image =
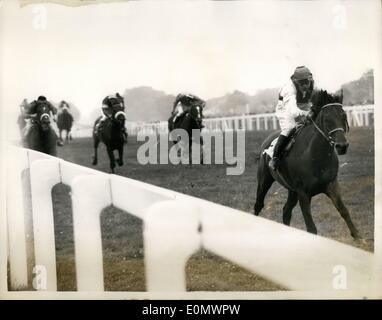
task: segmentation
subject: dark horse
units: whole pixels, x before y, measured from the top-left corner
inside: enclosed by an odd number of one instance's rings
[[[115,163],[114,150],[118,150],[118,165],[122,167],[123,163],[124,135],[123,131],[125,124],[126,116],[123,111],[117,111],[113,116],[106,119],[103,124],[102,128],[96,130],[96,126],[101,118],[100,116],[95,122],[93,129],[94,155],[92,164],[97,165],[98,161],[97,152],[98,146],[101,141],[105,144],[109,158],[110,162],[110,168],[112,173],[114,173]]]
[[[36,116],[31,119],[32,123],[29,131],[26,136],[23,133],[23,141],[24,147],[37,151],[41,152],[55,156],[57,155],[56,147],[57,135],[51,126],[50,123],[49,109],[47,105],[43,104],[39,104],[36,109]]]
[[[203,128],[202,121],[203,117],[202,112],[202,107],[198,105],[192,105],[189,111],[187,112],[174,122],[172,116],[168,121],[168,128],[170,135],[174,129],[182,129],[186,131],[188,136],[188,149],[189,163],[192,164],[192,149],[193,133],[193,129],[201,130]],[[200,135],[200,142],[196,138],[195,142],[199,143],[202,149],[201,156],[201,164],[203,164],[203,138],[199,133],[198,138]],[[178,144],[180,140],[178,135],[176,142],[175,140],[173,144]]]
[[[286,226],[290,224],[293,209],[299,200],[299,202],[308,233],[318,234],[311,213],[311,198],[317,194],[324,193],[329,197],[346,223],[353,238],[360,238],[359,234],[350,217],[348,210],[342,201],[337,177],[339,164],[338,155],[346,154],[349,145],[345,136],[349,129],[346,114],[342,107],[342,94],[339,96],[331,95],[322,90],[314,93],[312,100],[312,109],[316,115],[314,120],[305,122],[295,139],[294,145],[288,153],[282,156],[277,172],[270,169],[268,165],[270,157],[263,152],[271,143],[278,133],[268,137],[261,146],[260,161],[257,174],[258,181],[256,202],[254,206],[255,215],[259,215],[264,205],[264,197],[275,180],[288,189],[288,196],[287,201],[283,208],[283,222]]]
[[[70,138],[72,141],[71,130],[74,121],[73,117],[69,111],[65,106],[58,114],[57,117],[57,126],[59,130],[59,137],[60,141],[63,141],[62,136],[62,131],[66,130],[66,136],[65,141],[68,142]]]

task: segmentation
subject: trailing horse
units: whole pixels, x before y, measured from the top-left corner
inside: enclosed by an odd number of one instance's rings
[[[55,156],[57,155],[56,144],[58,138],[56,133],[53,129],[50,124],[49,108],[45,104],[41,104],[37,106],[36,112],[36,116],[31,119],[31,126],[27,133],[24,128],[23,135],[23,143],[24,147],[51,155]]]
[[[110,162],[110,169],[112,173],[114,173],[115,163],[114,150],[118,150],[118,159],[117,161],[119,166],[123,166],[123,155],[125,139],[124,133],[124,129],[126,117],[125,113],[123,111],[119,111],[112,116],[106,119],[103,124],[102,128],[97,129],[98,122],[100,121],[101,117],[96,120],[94,124],[93,131],[94,155],[92,164],[96,166],[98,162],[97,149],[98,151],[98,146],[101,141],[105,144],[109,158]]]
[[[353,238],[360,238],[359,234],[350,217],[348,210],[342,200],[337,178],[339,165],[338,155],[346,154],[349,144],[346,139],[346,134],[349,130],[346,114],[342,107],[342,96],[331,95],[322,90],[315,93],[312,98],[313,108],[317,116],[310,123],[306,122],[293,139],[295,143],[288,153],[281,157],[280,165],[277,171],[271,170],[268,165],[271,157],[263,151],[268,148],[278,133],[270,135],[261,146],[260,159],[257,174],[258,181],[256,202],[254,206],[255,215],[258,215],[264,206],[264,199],[273,182],[276,181],[288,189],[288,198],[283,210],[283,223],[289,226],[294,206],[299,202],[308,233],[318,234],[311,213],[311,197],[323,193],[329,197],[346,223]]]
[[[182,129],[186,131],[188,136],[188,149],[189,163],[192,164],[192,141],[196,138],[201,138],[194,141],[199,143],[202,149],[201,156],[201,164],[203,164],[203,138],[200,134],[195,137],[193,135],[193,129],[201,131],[203,127],[202,122],[203,117],[202,114],[202,110],[201,106],[197,105],[193,105],[189,108],[191,109],[173,123],[173,116],[168,121],[168,129],[170,134],[176,129]],[[178,144],[180,141],[178,136],[174,144]]]
[[[21,137],[22,137],[24,130],[25,127],[27,123],[26,119],[26,115],[25,114],[21,112],[18,117],[17,120],[17,122],[19,129]]]
[[[73,117],[66,107],[65,107],[58,113],[57,118],[57,126],[59,130],[59,137],[60,141],[63,141],[62,136],[62,131],[66,130],[66,136],[65,141],[69,143],[69,139],[72,140],[71,131],[72,126],[74,121]]]

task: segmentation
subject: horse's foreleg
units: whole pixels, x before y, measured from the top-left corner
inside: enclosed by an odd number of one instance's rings
[[[295,206],[296,206],[298,199],[297,193],[289,190],[288,192],[288,196],[287,201],[283,208],[283,223],[286,225],[290,225],[290,223],[292,215],[292,211]]]
[[[97,165],[98,161],[97,150],[98,152],[98,146],[100,141],[98,137],[94,135],[93,137],[94,141],[94,145],[93,143],[94,148],[94,152],[92,164],[95,165]]]
[[[203,166],[204,162],[204,141],[202,136],[200,136],[200,140],[201,156],[201,163]]]
[[[308,195],[304,193],[300,193],[299,195],[298,193],[298,198],[301,209],[306,226],[308,232],[315,234],[317,234],[317,229],[314,223],[311,213],[311,197]]]
[[[274,181],[274,180],[269,171],[269,170],[264,161],[262,157],[259,164],[257,176],[258,180],[257,190],[256,201],[254,207],[254,213],[255,215],[259,215],[264,206],[264,200],[267,193],[272,185]]]
[[[60,128],[59,133],[59,138],[61,142],[62,140],[62,131]]]
[[[112,148],[108,147],[107,150],[108,155],[109,157],[110,163],[110,167],[111,173],[114,173],[114,169],[116,165],[115,164],[115,160],[114,153]]]
[[[351,235],[354,239],[359,239],[360,235],[357,229],[353,223],[352,221],[348,210],[344,204],[341,197],[340,193],[340,189],[337,181],[335,181],[327,186],[325,193],[332,201],[334,205],[339,212],[341,216],[345,221],[350,231]]]
[[[66,142],[70,141],[69,140],[69,132],[70,131],[66,130]]]
[[[118,165],[121,166],[123,165],[123,146],[121,146],[118,150],[118,154],[119,158],[118,161]]]

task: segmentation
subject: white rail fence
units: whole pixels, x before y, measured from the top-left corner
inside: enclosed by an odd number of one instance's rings
[[[185,266],[191,255],[201,248],[208,250],[274,282],[293,290],[313,290],[331,292],[335,291],[333,270],[339,265],[346,268],[347,292],[369,295],[373,286],[374,254],[328,239],[295,229],[243,212],[120,176],[107,174],[26,149],[10,146],[7,149],[7,212],[8,234],[8,258],[10,269],[10,289],[19,289],[27,286],[28,281],[27,266],[29,239],[26,235],[28,226],[24,202],[28,200],[23,196],[22,174],[29,171],[30,175],[35,265],[45,266],[47,273],[47,291],[57,291],[56,260],[53,209],[51,192],[53,187],[60,182],[71,187],[71,195],[73,219],[77,291],[104,291],[103,257],[100,218],[100,212],[111,204],[143,220],[144,253],[146,288],[148,292],[186,292]]]
[[[223,131],[230,130],[246,130],[251,131],[274,130],[280,129],[276,115],[273,113],[266,113],[264,114],[246,115],[229,117],[213,118],[207,118],[202,121],[205,126],[204,130],[219,130]],[[374,105],[367,105],[363,106],[343,107],[347,114],[349,125],[352,127],[373,126],[374,122]],[[128,122],[127,127],[128,133],[132,135],[137,135],[138,132],[153,133],[159,134],[168,132],[168,125],[166,121],[154,123],[140,123]]]

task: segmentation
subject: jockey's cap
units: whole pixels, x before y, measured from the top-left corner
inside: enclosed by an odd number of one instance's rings
[[[312,74],[310,70],[307,67],[303,66],[298,66],[295,70],[292,76],[292,79],[295,80],[301,80],[312,79]]]
[[[39,96],[37,100],[40,101],[46,101],[47,100],[45,96]]]

